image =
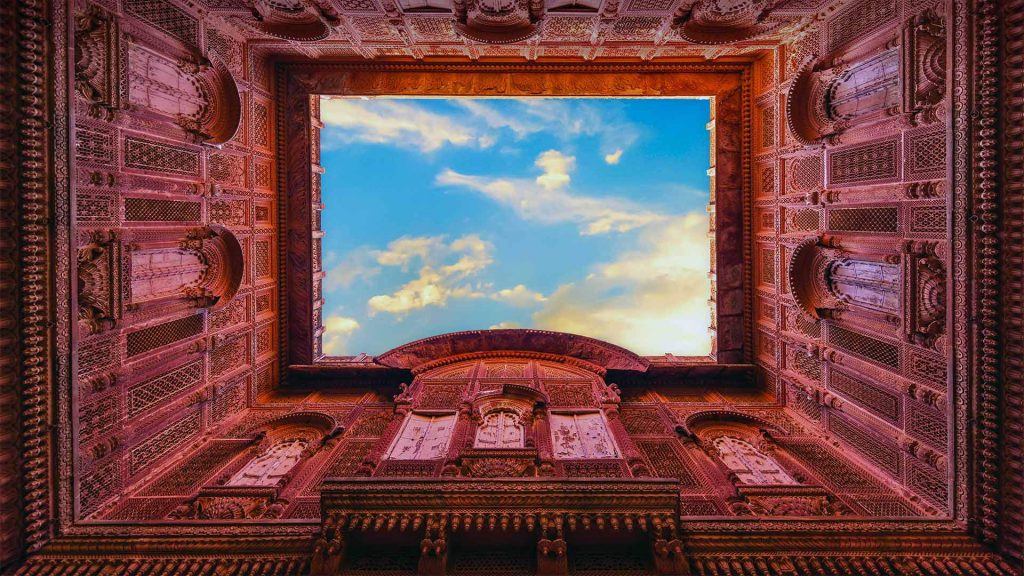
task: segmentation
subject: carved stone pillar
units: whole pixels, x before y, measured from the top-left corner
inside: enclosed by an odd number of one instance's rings
[[[546,409],[539,405],[534,411],[532,421],[533,435],[536,440],[538,468],[537,470],[538,476],[550,476],[554,475],[554,468],[553,451],[551,443],[550,421],[547,417]]]

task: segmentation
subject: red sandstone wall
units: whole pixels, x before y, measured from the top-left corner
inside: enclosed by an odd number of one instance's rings
[[[948,328],[954,320],[945,303],[954,286],[948,273],[956,256],[947,239],[952,189],[948,180],[947,31],[950,25],[943,2],[861,0],[842,5],[815,30],[776,51],[755,66],[756,107],[754,115],[754,314],[756,359],[787,404],[799,411],[805,423],[852,451],[867,465],[898,482],[940,511],[965,510],[966,486],[952,494],[951,433],[954,421],[964,425],[964,413],[954,413],[952,387],[964,385],[952,378],[953,345]],[[859,288],[846,287],[848,301],[823,304],[820,319],[808,316],[794,296],[791,276],[799,282],[826,284],[791,262],[795,251],[807,238],[817,238],[820,246],[839,250],[844,258],[873,263],[860,269]],[[847,110],[856,109],[851,120],[823,127],[819,138],[801,140],[792,127],[826,124],[808,112],[808,101],[828,98],[823,92],[798,88],[800,70],[853,74],[872,58],[877,63],[850,84],[879,82],[879,89],[854,95]],[[865,304],[872,286],[891,285],[892,303]],[[892,73],[888,87],[882,87],[887,65]]]
[[[274,386],[277,339],[274,130],[270,72],[264,65],[251,66],[244,42],[215,19],[203,17],[198,10],[155,0],[126,0],[122,2],[78,2],[76,9],[75,182],[75,240],[79,246],[76,404],[74,412],[75,472],[79,518],[91,517],[111,499],[156,471],[224,420],[250,405],[259,390]],[[222,226],[236,239],[241,252],[206,270],[206,279],[242,274],[232,296],[220,285],[160,293],[195,278],[195,258],[208,226]]]
[[[503,476],[604,477],[658,477],[679,479],[682,516],[755,516],[818,515],[909,517],[935,514],[929,503],[903,497],[893,485],[845,457],[819,435],[761,393],[744,392],[697,378],[686,384],[628,385],[619,397],[599,376],[574,367],[515,359],[446,365],[418,376],[411,387],[392,402],[387,391],[374,386],[329,390],[278,390],[261,396],[260,403],[231,424],[211,434],[202,446],[184,456],[153,481],[137,487],[104,517],[119,520],[159,519],[166,516],[198,520],[219,518],[312,519],[319,518],[319,482],[328,477],[374,476],[383,479],[398,476],[443,477],[485,477],[500,469]],[[301,461],[272,498],[215,491],[259,453],[261,439],[293,426],[297,418],[327,420],[324,430],[340,425],[345,432],[328,436]],[[527,454],[507,451],[491,455],[473,450],[481,398],[510,385],[535,392],[547,402],[541,412],[534,412],[526,431]],[[716,433],[727,433],[752,438],[800,483],[798,493],[774,486],[767,494],[743,494],[711,445]],[[553,457],[548,412],[601,410],[620,456],[612,459],[566,460]],[[433,460],[388,459],[388,452],[410,411],[417,413],[456,411],[459,415],[445,456]]]

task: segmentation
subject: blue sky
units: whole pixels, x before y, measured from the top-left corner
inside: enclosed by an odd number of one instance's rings
[[[325,352],[332,355],[377,354],[415,339],[451,331],[505,327],[538,328],[576,333],[606,340],[642,354],[706,355],[709,351],[709,249],[707,223],[709,137],[706,128],[710,102],[693,99],[325,99],[322,103],[322,149],[324,213]]]

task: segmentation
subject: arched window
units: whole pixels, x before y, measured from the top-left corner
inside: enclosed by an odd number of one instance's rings
[[[491,448],[524,448],[524,430],[518,415],[511,411],[502,410],[489,413],[483,419],[477,431],[474,447],[486,449]]]
[[[308,445],[306,440],[300,438],[279,441],[271,446],[235,474],[225,485],[229,486],[277,486],[301,459]]]
[[[713,442],[721,462],[735,474],[738,482],[743,484],[766,485],[795,485],[799,483],[780,467],[774,459],[759,450],[749,442],[728,436],[717,437]]]

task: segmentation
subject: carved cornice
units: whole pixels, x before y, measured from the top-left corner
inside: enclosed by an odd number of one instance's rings
[[[576,335],[538,330],[521,330],[509,329],[459,332],[431,337],[398,347],[376,357],[376,361],[384,365],[399,368],[410,368],[417,372],[419,367],[448,357],[492,351],[520,351],[562,355],[604,368],[645,371],[648,365],[647,360],[623,348],[595,339]]]

